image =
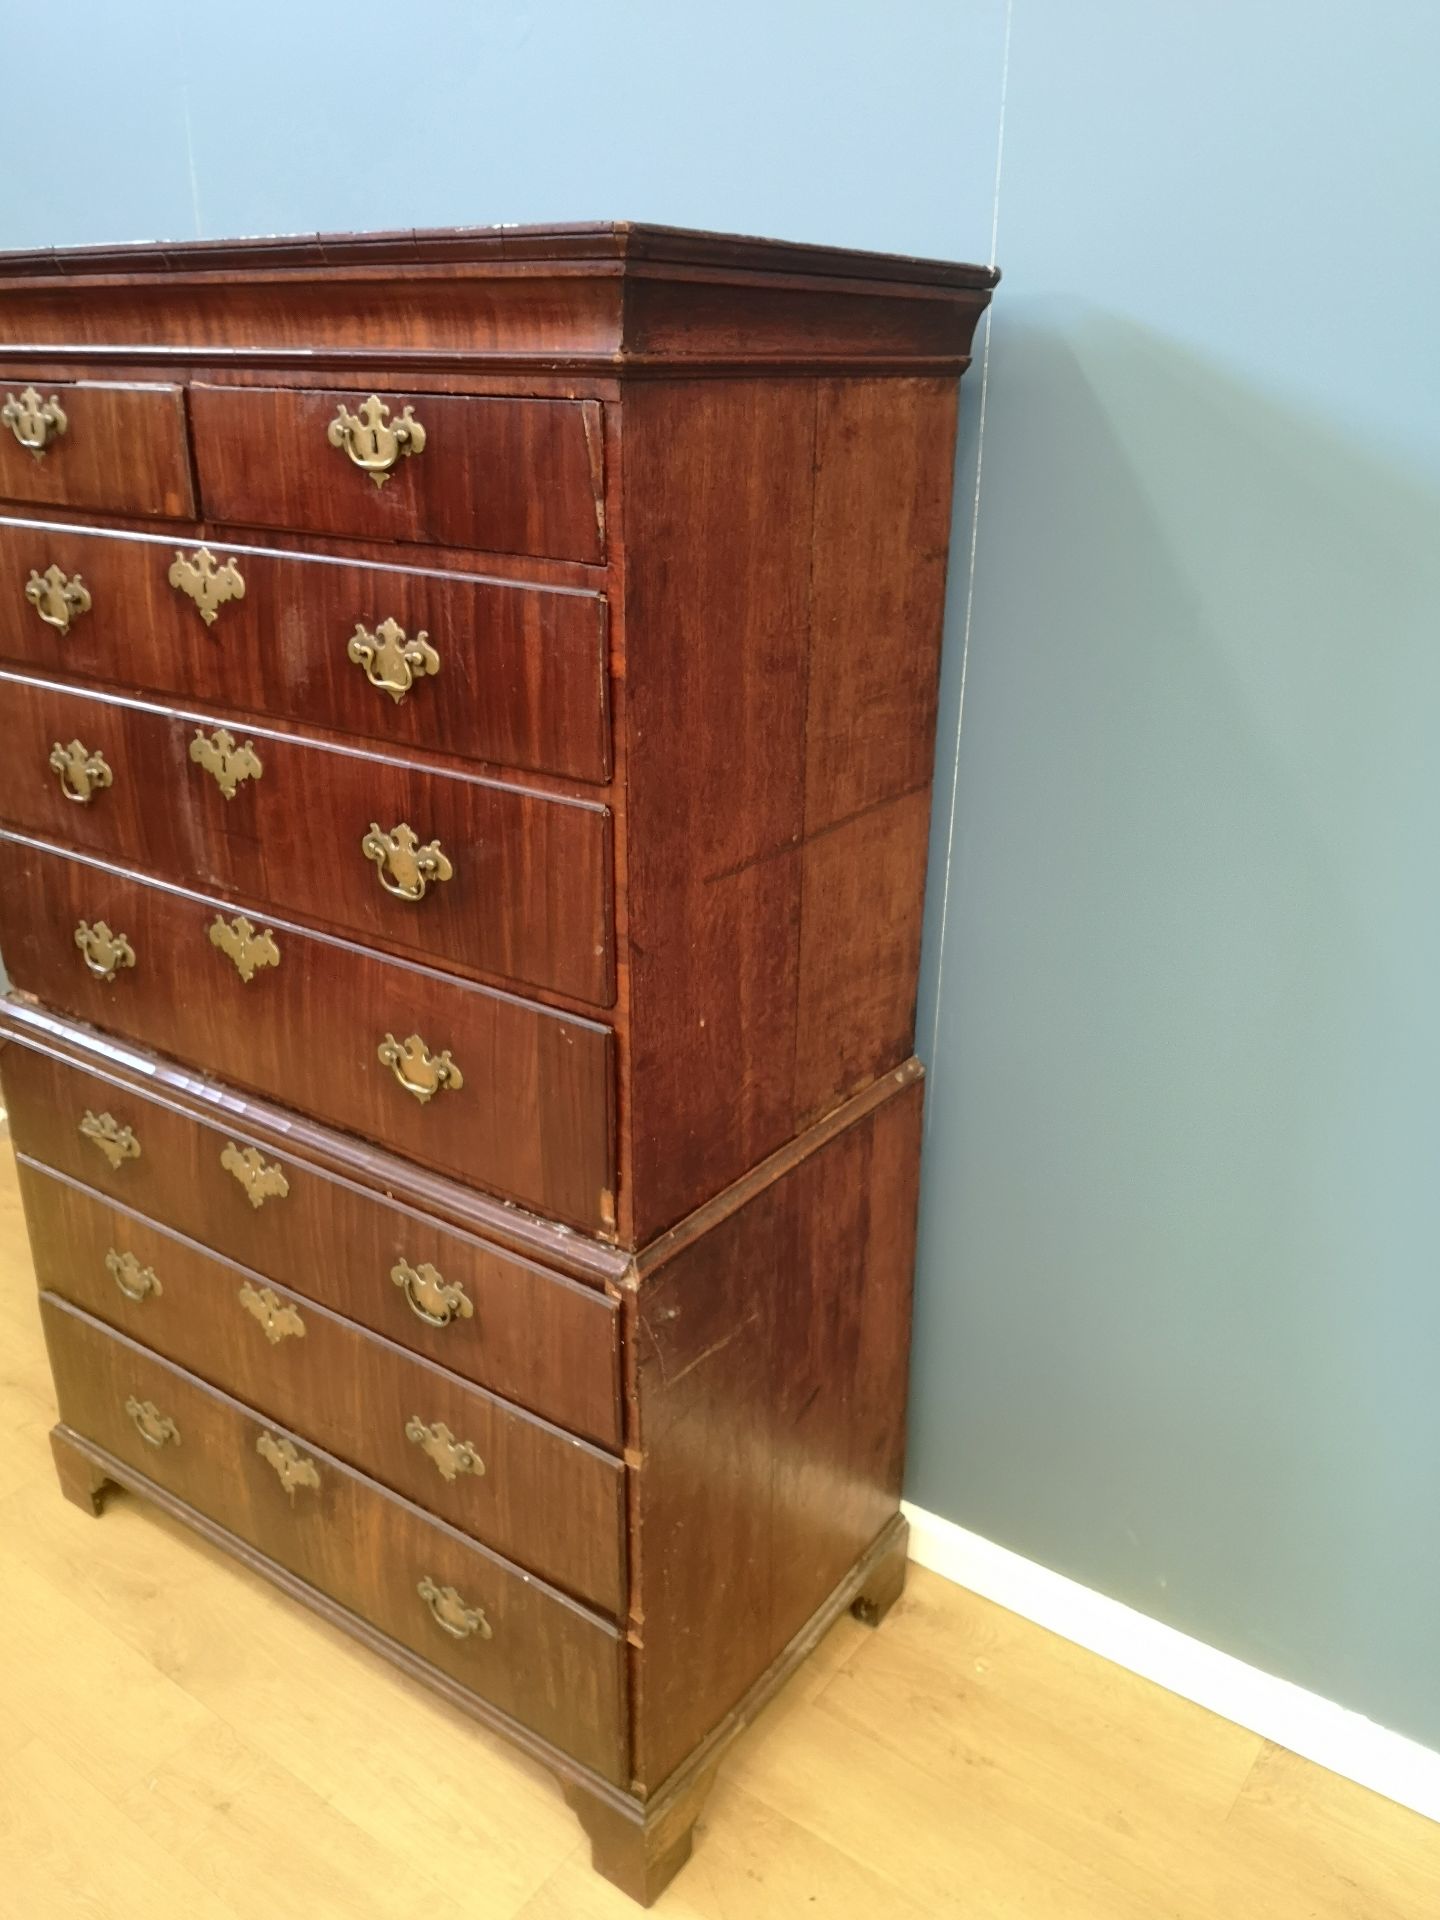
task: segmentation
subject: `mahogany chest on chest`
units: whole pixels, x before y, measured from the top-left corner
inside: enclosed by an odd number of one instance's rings
[[[846,1606],[878,1619],[904,1579],[900,1490],[921,1095],[913,1022],[958,382],[996,275],[987,269],[608,224],[0,256],[0,946],[10,978],[0,1053],[60,1408],[53,1442],[64,1492],[97,1512],[109,1483],[152,1499],[529,1750],[557,1774],[592,1839],[597,1867],[647,1903],[680,1865],[719,1753]]]

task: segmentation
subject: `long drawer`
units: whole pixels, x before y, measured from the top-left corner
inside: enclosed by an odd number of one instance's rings
[[[389,1162],[382,1173],[391,1191],[367,1188],[316,1167],[286,1141],[226,1113],[243,1105],[233,1093],[207,1085],[203,1093],[215,1119],[203,1119],[166,1101],[13,1039],[0,1056],[12,1136],[18,1152],[130,1207],[585,1437],[617,1450],[621,1442],[618,1308],[598,1287],[580,1284],[434,1219],[404,1202],[405,1163]]]
[[[14,986],[51,1006],[268,1095],[474,1185],[490,1188],[574,1226],[614,1228],[612,1034],[604,1026],[373,953],[259,913],[259,909],[162,885],[6,832],[0,835],[0,945]]]
[[[168,384],[36,381],[24,374],[0,378],[0,497],[23,502],[174,519],[192,517],[195,511],[182,388]]]
[[[342,534],[361,538],[416,541],[593,562],[604,558],[602,406],[594,401],[422,394],[353,390],[195,385],[189,391],[202,513],[211,520]]]
[[[625,1609],[623,1468],[618,1460],[292,1293],[50,1173],[24,1165],[21,1183],[39,1283],[307,1438],[574,1595],[618,1615]]]
[[[152,536],[14,519],[0,521],[0,659],[142,691],[213,702],[247,713],[297,719],[389,745],[601,782],[610,769],[606,601],[597,593],[256,547],[208,533],[209,547],[188,535]]]
[[[259,727],[248,728],[232,714],[164,707],[88,693],[0,670],[0,699],[5,715],[5,752],[0,757],[0,822],[137,865],[179,884],[200,883],[310,917],[393,949],[604,1006],[613,1000],[610,815],[605,807]]]
[[[625,1782],[624,1648],[616,1627],[311,1445],[48,1293],[40,1304],[63,1423],[571,1755],[615,1782]]]

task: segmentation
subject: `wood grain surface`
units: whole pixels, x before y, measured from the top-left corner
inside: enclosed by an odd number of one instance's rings
[[[64,433],[53,436],[39,457],[17,440],[9,428],[0,427],[0,497],[18,502],[99,509],[148,517],[185,520],[195,512],[183,389],[173,385],[77,381],[45,381],[41,401],[57,399],[67,419]],[[0,401],[17,398],[31,382],[31,375],[0,373]]]

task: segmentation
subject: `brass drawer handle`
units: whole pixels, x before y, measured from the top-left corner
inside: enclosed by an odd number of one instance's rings
[[[483,1477],[485,1470],[484,1463],[472,1443],[458,1439],[443,1421],[428,1425],[417,1415],[412,1415],[405,1428],[406,1438],[420,1447],[446,1481],[453,1482],[462,1473]]]
[[[180,1433],[173,1419],[160,1413],[152,1401],[139,1401],[133,1394],[125,1401],[125,1411],[135,1426],[142,1440],[157,1449],[169,1443],[177,1446],[181,1444]]]
[[[228,922],[218,913],[208,932],[209,943],[232,961],[243,983],[248,984],[259,969],[279,966],[280,953],[272,933],[267,930],[257,930],[245,915],[236,915]]]
[[[242,1149],[228,1141],[220,1156],[220,1164],[235,1177],[244,1190],[252,1208],[257,1210],[271,1197],[287,1198],[289,1191],[288,1179],[279,1164],[267,1164],[258,1150],[252,1147]]]
[[[373,392],[352,415],[342,402],[326,431],[330,446],[343,450],[352,463],[370,477],[378,489],[384,486],[399,458],[421,454],[426,444],[426,430],[415,417],[409,403],[391,424],[391,408]]]
[[[68,633],[72,620],[91,611],[92,597],[79,572],[68,578],[58,565],[52,564],[43,575],[32,568],[24,590],[26,600],[35,610],[42,621],[62,634]]]
[[[391,1068],[398,1083],[424,1105],[440,1090],[460,1090],[464,1084],[463,1075],[452,1059],[448,1049],[432,1056],[419,1034],[412,1034],[401,1044],[392,1033],[387,1032],[377,1051],[377,1057],[382,1064]]]
[[[256,1441],[256,1451],[275,1471],[286,1493],[293,1499],[296,1487],[305,1487],[319,1492],[320,1478],[314,1461],[300,1455],[291,1441],[263,1431]]]
[[[4,405],[0,407],[0,421],[9,428],[20,446],[33,454],[37,460],[42,459],[52,443],[68,431],[68,418],[57,396],[52,394],[46,402],[34,386],[26,386],[17,400],[16,395],[7,392]]]
[[[237,1297],[244,1308],[253,1315],[264,1331],[268,1341],[273,1345],[288,1337],[304,1338],[305,1325],[298,1311],[288,1303],[282,1302],[273,1290],[268,1287],[257,1290],[248,1281],[242,1284]]]
[[[113,772],[99,750],[91,752],[76,738],[66,745],[55,742],[49,757],[49,766],[56,774],[64,797],[73,803],[88,804],[96,792],[109,789],[113,784]]]
[[[439,673],[440,657],[423,630],[410,640],[404,628],[388,617],[372,632],[359,622],[346,648],[349,660],[363,669],[371,685],[389,694],[396,705],[402,701],[416,680]]]
[[[459,1284],[447,1282],[433,1265],[423,1262],[416,1268],[402,1258],[391,1270],[390,1277],[393,1283],[402,1290],[413,1313],[432,1327],[445,1327],[457,1318],[468,1319],[473,1315],[472,1303]]]
[[[93,1143],[106,1159],[113,1170],[118,1170],[124,1161],[141,1157],[141,1148],[133,1129],[128,1125],[121,1126],[107,1110],[98,1115],[87,1109],[78,1125],[78,1130],[82,1136]]]
[[[401,822],[390,833],[382,832],[377,822],[372,822],[369,832],[362,838],[361,848],[367,859],[375,864],[380,885],[386,892],[401,900],[416,902],[424,898],[430,884],[445,882],[453,877],[453,866],[436,839],[420,846],[418,835],[407,823]]]
[[[192,600],[208,628],[212,625],[220,608],[230,602],[245,598],[245,583],[233,557],[221,564],[207,547],[201,546],[189,558],[178,548],[168,574],[169,585]]]
[[[151,1295],[158,1297],[163,1293],[163,1288],[154,1268],[142,1267],[137,1257],[127,1251],[123,1253],[112,1248],[107,1253],[104,1264],[118,1288],[130,1301],[141,1302]]]
[[[464,1639],[478,1632],[482,1638],[488,1640],[492,1638],[492,1630],[482,1609],[467,1607],[454,1587],[438,1585],[427,1575],[420,1580],[417,1590],[438,1626],[453,1638]]]
[[[199,727],[189,747],[189,760],[212,776],[227,801],[233,798],[240,784],[251,779],[258,780],[263,772],[263,766],[250,740],[238,747],[232,735],[223,727],[208,735]]]
[[[96,977],[112,982],[118,970],[133,968],[136,964],[135,952],[124,933],[113,933],[102,919],[92,924],[82,919],[75,928],[74,943],[81,953],[88,968]]]

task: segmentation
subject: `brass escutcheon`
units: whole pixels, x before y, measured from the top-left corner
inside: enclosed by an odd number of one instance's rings
[[[199,727],[189,748],[189,759],[213,777],[227,801],[233,798],[239,785],[248,780],[259,780],[264,768],[251,741],[237,747],[232,735],[222,727],[208,735]]]
[[[73,619],[90,612],[93,598],[79,573],[67,577],[58,565],[52,565],[42,574],[32,568],[24,590],[26,600],[36,611],[43,622],[63,634],[68,632]]]
[[[289,1183],[279,1164],[267,1164],[258,1150],[252,1147],[242,1148],[228,1141],[220,1156],[221,1165],[235,1177],[244,1190],[252,1208],[259,1209],[269,1197],[288,1197]]]
[[[362,852],[376,867],[380,885],[392,896],[407,901],[419,901],[424,897],[430,884],[448,881],[453,875],[453,866],[436,839],[421,846],[418,836],[407,823],[401,822],[390,833],[383,832],[376,821],[361,841]]]
[[[102,919],[92,925],[82,919],[75,928],[74,941],[91,973],[107,981],[112,981],[119,969],[136,966],[136,954],[124,933],[113,933]]]
[[[236,915],[228,922],[218,913],[208,932],[209,943],[231,960],[244,983],[248,984],[259,969],[280,965],[280,953],[272,933],[267,930],[257,930],[245,915]]]
[[[140,1302],[152,1294],[157,1297],[164,1293],[161,1283],[153,1268],[143,1267],[135,1255],[112,1248],[106,1254],[105,1265],[117,1288],[130,1300]]]
[[[66,745],[55,741],[47,764],[56,773],[64,798],[78,804],[88,804],[96,792],[108,789],[113,785],[113,772],[99,750],[91,752],[76,738]]]
[[[371,685],[389,694],[396,705],[402,701],[416,680],[439,673],[440,657],[422,629],[412,641],[394,619],[388,617],[372,632],[359,622],[347,645],[347,655],[351,662],[362,667]]]
[[[474,1313],[472,1303],[459,1284],[447,1282],[433,1265],[425,1262],[413,1267],[402,1257],[390,1271],[392,1283],[402,1290],[413,1313],[428,1324],[437,1327],[448,1326],[455,1318],[470,1319]]]
[[[467,1607],[454,1587],[439,1585],[427,1575],[420,1580],[416,1589],[439,1627],[454,1638],[464,1639],[478,1632],[482,1638],[488,1640],[492,1638],[492,1630],[482,1609]]]
[[[160,1413],[152,1401],[139,1401],[133,1394],[125,1402],[125,1411],[146,1443],[157,1448],[169,1443],[179,1446],[181,1436],[173,1419]]]
[[[202,546],[189,558],[179,549],[168,573],[169,584],[193,601],[207,627],[213,624],[219,609],[230,601],[244,599],[245,584],[233,557],[220,565],[207,547]]]
[[[305,1333],[304,1323],[298,1311],[290,1304],[281,1301],[273,1289],[266,1287],[257,1290],[247,1280],[239,1289],[238,1298],[243,1307],[256,1318],[273,1346],[288,1337],[303,1338]]]
[[[42,459],[52,442],[68,430],[68,418],[57,396],[52,394],[46,402],[34,386],[26,386],[18,397],[7,392],[5,402],[0,408],[0,422],[10,429],[19,445],[33,454],[37,460]]]
[[[384,486],[399,459],[423,452],[426,442],[425,428],[414,418],[411,404],[406,404],[397,419],[390,423],[391,408],[375,394],[370,395],[353,415],[342,402],[327,429],[327,438],[332,447],[343,449],[353,464],[368,474],[378,489]]]
[[[284,1489],[292,1500],[297,1486],[319,1491],[320,1479],[314,1462],[300,1454],[290,1440],[263,1431],[256,1441],[256,1451],[276,1472]]]
[[[421,1448],[447,1482],[452,1482],[462,1473],[483,1476],[485,1471],[484,1463],[472,1443],[458,1439],[443,1421],[427,1425],[418,1414],[412,1415],[405,1428],[406,1437]]]
[[[464,1083],[460,1069],[454,1064],[448,1049],[432,1056],[419,1034],[409,1035],[403,1044],[397,1041],[388,1031],[376,1051],[382,1065],[390,1067],[400,1085],[424,1105],[440,1090],[460,1090]]]
[[[78,1125],[78,1131],[95,1145],[107,1160],[113,1170],[117,1170],[124,1161],[141,1157],[141,1148],[135,1133],[129,1125],[120,1125],[107,1110],[98,1115],[87,1109]]]

